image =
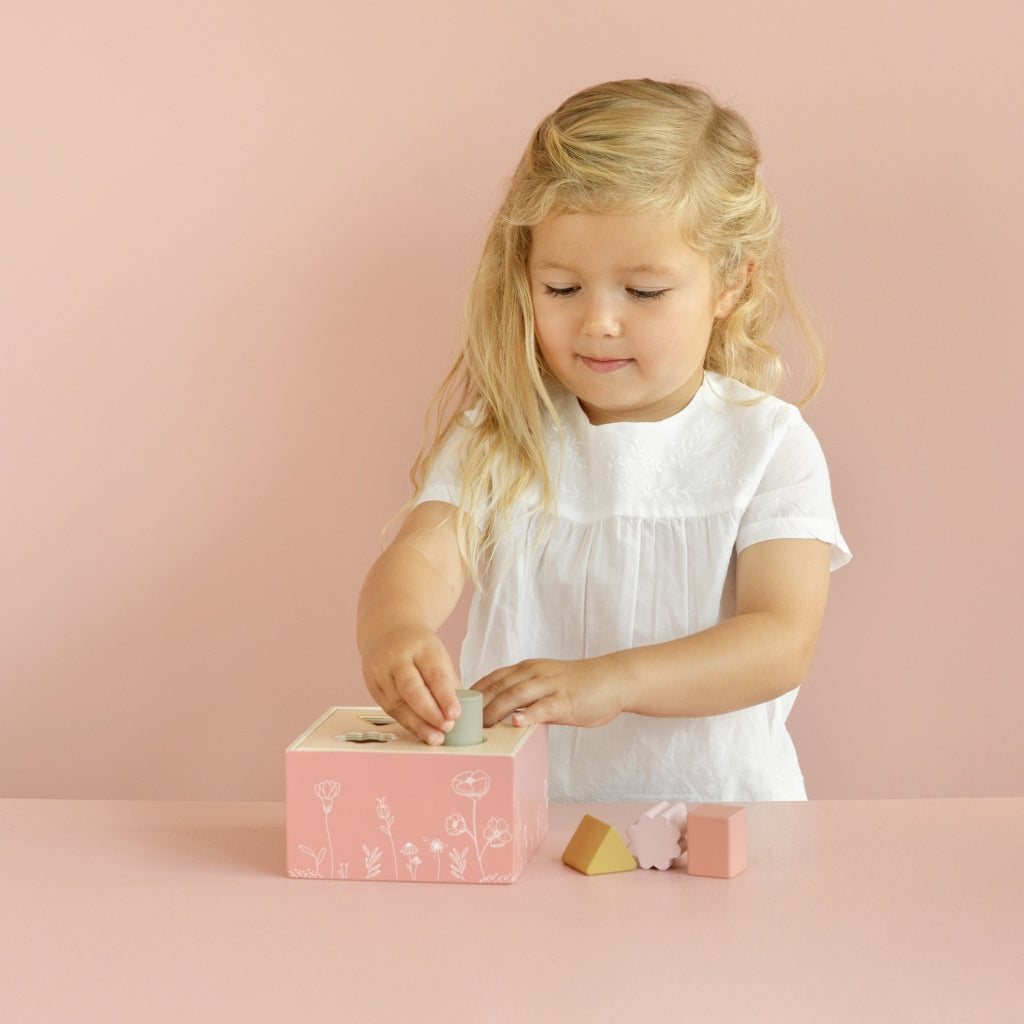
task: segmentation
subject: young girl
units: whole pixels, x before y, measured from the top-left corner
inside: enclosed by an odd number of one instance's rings
[[[826,602],[829,572],[850,558],[837,524],[822,450],[795,407],[769,395],[781,378],[781,361],[767,337],[784,311],[801,326],[820,382],[820,352],[785,279],[776,207],[757,174],[759,150],[745,121],[694,87],[642,80],[609,83],[575,94],[537,127],[491,230],[468,300],[462,352],[438,396],[438,430],[413,467],[416,492],[395,538],[371,569],[361,594],[357,630],[367,687],[380,706],[427,743],[440,743],[458,714],[459,675],[436,634],[470,577],[477,586],[461,660],[461,680],[484,694],[486,724],[551,722],[550,795],[553,800],[611,801],[803,799],[805,787],[785,722],[811,660]]]

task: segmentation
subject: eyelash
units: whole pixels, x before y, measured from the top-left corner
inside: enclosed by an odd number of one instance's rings
[[[627,288],[626,292],[639,301],[646,302],[655,301],[663,297],[668,289],[647,290],[643,289]],[[553,297],[562,298],[572,297],[578,290],[576,286],[561,288],[545,285],[545,294]]]

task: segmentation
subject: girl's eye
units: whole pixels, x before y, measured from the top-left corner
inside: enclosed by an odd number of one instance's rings
[[[627,289],[628,293],[638,300],[645,301],[653,301],[659,299],[666,293],[667,289],[659,289],[651,290],[631,288]]]
[[[578,291],[578,288],[574,286],[564,287],[556,287],[545,285],[545,294],[558,297],[566,297],[571,295]]]

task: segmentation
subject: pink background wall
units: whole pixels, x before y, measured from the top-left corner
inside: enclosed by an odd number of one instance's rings
[[[1006,2],[704,3],[652,0],[641,9],[589,0],[528,0],[498,7],[473,0],[362,4],[323,0],[38,1],[0,12],[0,693],[0,796],[280,798],[284,747],[329,704],[364,701],[352,628],[355,598],[384,522],[403,499],[425,405],[451,358],[463,290],[492,208],[534,122],[573,90],[603,79],[643,75],[699,81],[747,113],[765,143],[767,176],[783,202],[801,290],[828,323],[834,354],[827,389],[807,413],[830,455],[836,501],[856,560],[836,576],[826,630],[793,722],[813,797],[1024,794],[1020,637],[1022,348],[1018,275],[1024,225],[1018,4]]]

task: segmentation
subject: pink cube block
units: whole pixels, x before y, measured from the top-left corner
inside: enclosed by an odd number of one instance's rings
[[[299,878],[470,883],[511,883],[517,879],[547,832],[547,726],[512,727],[503,723],[485,730],[482,744],[454,747],[425,745],[394,722],[382,722],[380,708],[331,708],[286,750],[286,858],[288,875]]]
[[[689,811],[687,818],[687,837],[688,859],[687,869],[689,874],[723,878],[732,878],[747,868],[747,837],[745,808],[737,806],[714,804],[703,804]]]

